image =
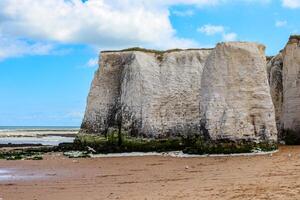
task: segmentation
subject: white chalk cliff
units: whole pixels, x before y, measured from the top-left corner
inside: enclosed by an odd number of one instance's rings
[[[279,54],[271,58],[267,64],[268,78],[270,86],[270,89],[271,95],[275,109],[275,117],[278,131],[281,132],[282,126],[281,122],[282,114],[283,93],[282,75],[283,61],[283,57],[282,53],[279,53]]]
[[[227,43],[219,43],[215,49],[174,50],[162,52],[138,49],[131,49],[119,51],[101,52],[100,66],[95,75],[88,98],[86,110],[82,125],[82,132],[104,134],[112,127],[118,127],[134,136],[161,138],[176,136],[203,135],[211,140],[226,139],[234,140],[247,139],[255,141],[277,141],[277,135],[274,108],[270,93],[266,63],[263,46],[254,43],[238,42],[231,42]]]
[[[300,36],[291,36],[287,44],[283,50],[279,54],[269,61],[268,65],[270,81],[272,99],[275,107],[276,115],[276,120],[278,125],[278,129],[280,133],[284,135],[284,132],[288,130],[292,130],[300,135]]]
[[[201,80],[204,64],[211,51],[210,49],[202,49],[198,50],[177,50],[166,52],[155,52],[139,50],[126,51],[122,52],[102,52],[100,67],[96,73],[92,84],[82,128],[89,132],[104,133],[111,127],[120,125],[131,134],[136,136],[155,137],[165,137],[200,133],[199,118],[200,117],[199,108]]]
[[[290,38],[290,39],[283,52],[283,108],[282,119],[283,129],[291,129],[296,131],[300,131],[300,38]]]
[[[201,114],[201,121],[203,134],[207,134],[212,140],[223,139],[237,140],[242,139],[249,139],[253,141],[259,141],[272,140],[276,141],[277,137],[277,131],[275,122],[274,109],[271,98],[266,69],[266,60],[264,52],[264,46],[255,43],[235,42],[218,44],[209,57],[205,65],[202,79],[201,90],[200,110]]]

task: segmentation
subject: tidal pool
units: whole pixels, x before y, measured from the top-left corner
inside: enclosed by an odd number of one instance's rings
[[[17,169],[4,168],[0,168],[0,183],[10,181],[8,182],[14,181],[21,180],[23,181],[37,179],[49,178],[49,174],[46,173],[41,171],[36,171],[28,170],[24,171]]]

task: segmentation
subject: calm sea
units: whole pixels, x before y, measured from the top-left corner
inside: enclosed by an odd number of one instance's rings
[[[57,145],[63,142],[73,142],[75,135],[79,132],[79,127],[63,126],[0,126],[0,144],[32,144],[53,145]]]

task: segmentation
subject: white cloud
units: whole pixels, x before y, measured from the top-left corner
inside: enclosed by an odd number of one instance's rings
[[[275,22],[275,26],[278,27],[283,27],[287,25],[287,21],[283,20],[284,21],[280,20],[278,20]]]
[[[178,4],[185,5],[194,5],[199,7],[208,6],[214,6],[227,3],[255,3],[266,4],[271,2],[271,0],[153,0],[150,2],[159,5],[168,5],[166,6],[173,5],[180,5]]]
[[[177,5],[181,4],[182,5],[195,5],[201,7],[205,6],[209,6],[216,5],[227,1],[229,0],[162,0],[151,0],[156,4],[165,5],[169,6],[170,5]]]
[[[191,39],[178,37],[170,21],[170,6],[185,5],[200,7],[209,6],[214,6],[227,3],[265,3],[271,0],[90,0],[83,2],[80,0],[0,0],[0,37],[4,36],[16,40],[11,43],[18,43],[18,45],[13,45],[7,49],[0,45],[0,51],[2,55],[2,59],[11,56],[15,56],[37,54],[45,53],[50,51],[50,44],[54,42],[60,44],[82,44],[95,46],[104,49],[118,49],[133,46],[140,46],[148,48],[155,48],[162,49],[178,47],[178,48],[195,47],[199,47],[198,43]],[[173,14],[180,16],[188,16],[193,15],[194,10],[187,10],[185,11],[174,11]],[[42,41],[44,42],[29,43],[25,41]],[[18,50],[15,46],[19,46]]]
[[[283,6],[289,8],[293,9],[300,8],[300,0],[282,0],[282,2]]]
[[[194,15],[195,14],[194,10],[173,10],[172,13],[173,15],[181,17],[189,17]]]
[[[223,26],[216,25],[212,25],[209,24],[205,25],[197,29],[197,31],[205,34],[210,36],[213,35],[220,33],[224,33],[224,31],[225,31]]]
[[[185,47],[195,44],[193,41],[183,38],[176,37],[176,32],[173,28],[170,22],[168,9],[164,8],[154,9],[155,3],[152,6],[146,7],[147,4],[143,4],[132,0],[125,1],[115,0],[108,1],[102,0],[89,0],[84,3],[80,0],[45,0],[41,1],[33,0],[1,0],[0,5],[1,9],[0,14],[2,17],[0,29],[3,34],[12,35],[16,37],[25,37],[36,40],[42,40],[53,41],[63,43],[75,43],[95,45],[102,47],[115,48],[122,46],[133,46],[135,45],[152,46],[156,48],[168,48],[176,46]]]
[[[86,64],[87,67],[97,67],[98,65],[98,57],[93,58],[89,59],[87,63]]]
[[[54,48],[54,46],[50,44],[38,42],[29,42],[25,40],[17,39],[6,37],[4,37],[0,35],[0,61],[11,57],[17,57],[29,55],[44,55],[48,54],[52,52]]]
[[[197,31],[205,34],[209,36],[212,36],[218,34],[222,35],[223,40],[228,41],[233,41],[237,39],[237,34],[233,32],[227,33],[224,26],[219,25],[215,25],[207,24],[197,29]]]
[[[224,33],[223,36],[223,40],[226,41],[235,41],[237,38],[237,34],[232,32],[233,33]]]

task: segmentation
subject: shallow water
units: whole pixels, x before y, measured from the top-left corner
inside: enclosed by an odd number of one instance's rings
[[[75,135],[79,132],[79,127],[75,127],[41,126],[0,126],[0,144],[38,144],[56,146],[60,143],[67,142],[73,142]]]
[[[59,145],[61,143],[68,142],[73,142],[74,138],[74,137],[53,136],[46,136],[44,137],[4,137],[0,138],[0,144],[38,144],[55,146]]]
[[[226,157],[245,156],[252,156],[267,155],[271,155],[274,153],[278,152],[278,150],[273,150],[275,151],[263,152],[244,153],[228,154],[208,154],[202,155],[186,154],[181,151],[163,152],[164,153],[152,152],[145,152],[147,153],[141,152],[121,153],[98,154],[91,154],[92,159],[93,158],[97,158],[108,157],[108,158],[113,157],[132,157],[151,156],[164,156],[184,158],[192,158],[210,157]]]
[[[9,173],[9,170],[4,169],[0,169],[0,175],[6,174]]]
[[[79,127],[43,127],[35,126],[37,127],[31,126],[24,127],[22,126],[9,126],[11,127],[5,126],[0,126],[0,137],[19,136],[47,136],[51,135],[56,136],[61,136],[74,135],[78,133],[79,129]]]
[[[13,177],[12,172],[6,169],[0,169],[0,181],[7,180],[11,180]]]
[[[0,182],[2,181],[6,181],[23,180],[30,180],[34,179],[41,178],[45,177],[45,175],[41,174],[25,173],[21,173],[23,172],[17,170],[5,168],[0,168]]]

